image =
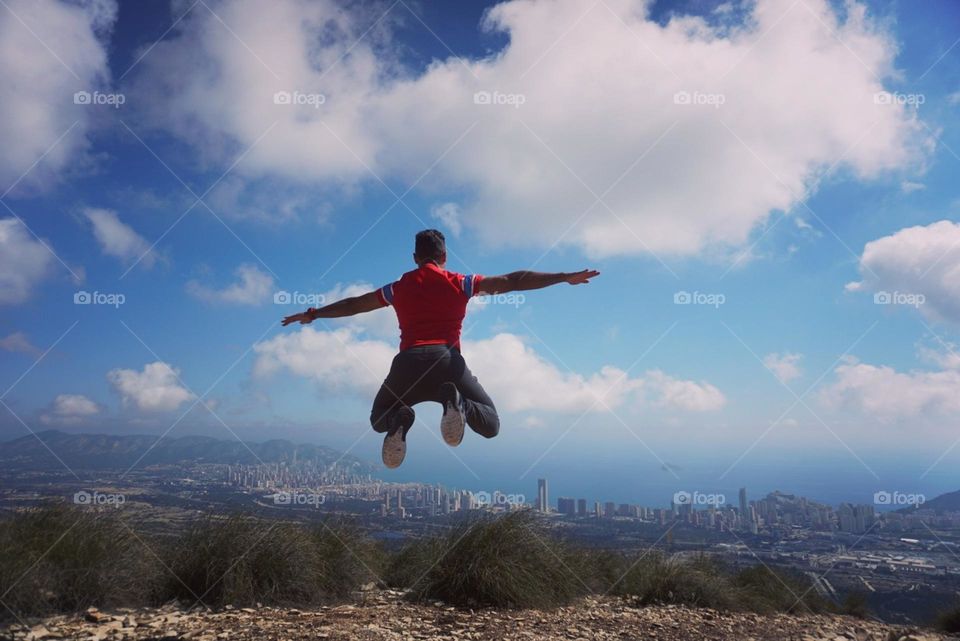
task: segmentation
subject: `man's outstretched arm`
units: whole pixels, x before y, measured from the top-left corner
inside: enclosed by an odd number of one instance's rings
[[[283,326],[298,322],[302,324],[308,324],[318,318],[334,318],[350,316],[379,309],[384,306],[376,291],[362,295],[343,299],[319,308],[311,308],[304,312],[286,317],[282,321]]]
[[[573,285],[588,283],[590,279],[600,275],[599,271],[586,269],[577,272],[565,273],[548,273],[529,271],[518,271],[502,275],[485,277],[477,284],[477,294],[481,295],[538,289],[561,283],[567,283]]]

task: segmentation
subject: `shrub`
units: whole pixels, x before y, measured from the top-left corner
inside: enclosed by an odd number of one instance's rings
[[[943,631],[949,633],[960,633],[960,605],[957,605],[939,614],[937,621],[937,627]]]
[[[18,616],[39,616],[55,612],[83,609],[91,606],[104,607],[139,604],[148,599],[157,573],[155,559],[120,518],[113,507],[100,510],[89,507],[56,506],[25,511],[0,524],[0,599]],[[0,618],[12,616],[8,610],[1,609]]]
[[[501,516],[483,515],[462,524],[443,537],[417,543],[404,549],[397,559],[406,565],[392,571],[390,576],[415,582],[407,585],[413,598],[432,598],[459,605],[522,608],[548,608],[568,603],[587,590],[565,560],[570,557],[565,547],[549,534],[531,511],[523,510]]]
[[[357,553],[370,547],[366,539],[340,525],[310,528],[284,522],[268,522],[241,514],[227,517],[209,517],[197,523],[169,548],[167,565],[170,570],[160,595],[161,601],[172,598],[213,606],[232,605],[251,605],[258,602],[277,605],[304,605],[341,598],[372,577]]]
[[[816,592],[811,581],[804,575],[796,572],[777,569],[764,565],[758,565],[740,571],[733,579],[733,583],[739,590],[747,609],[760,612],[774,611],[793,613],[804,613],[808,612],[819,613],[832,611],[831,604]]]
[[[870,611],[866,594],[858,591],[849,593],[845,597],[839,608],[840,613],[863,619],[869,618]]]
[[[621,579],[612,586],[611,594],[633,597],[640,605],[659,604],[682,604],[697,607],[707,607],[719,609],[741,609],[742,597],[727,577],[720,573],[717,567],[704,557],[691,560],[668,559],[658,552],[649,552],[632,562]]]

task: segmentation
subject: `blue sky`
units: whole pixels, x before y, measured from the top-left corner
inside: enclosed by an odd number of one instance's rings
[[[960,286],[956,113],[960,103],[959,10],[953,2],[837,4],[764,0],[748,5],[698,2],[408,3],[248,2],[42,2],[12,2],[0,12],[0,135],[8,152],[0,164],[0,260],[1,434],[9,439],[45,429],[299,440],[327,444],[376,461],[380,441],[366,423],[371,398],[397,344],[389,309],[355,321],[280,329],[278,319],[299,307],[273,303],[278,292],[332,298],[388,282],[411,267],[412,234],[428,225],[447,232],[453,270],[494,274],[524,268],[560,272],[595,266],[603,275],[587,287],[562,286],[471,307],[463,352],[505,417],[500,437],[448,450],[435,432],[439,408],[420,406],[407,463],[392,477],[533,493],[536,476],[550,477],[554,493],[663,504],[675,490],[792,489],[831,500],[864,500],[878,489],[934,493],[956,488],[960,363],[956,350]],[[277,91],[303,98],[305,105],[277,104]],[[74,304],[78,291],[103,295],[93,304]],[[76,104],[77,91],[103,104]]]

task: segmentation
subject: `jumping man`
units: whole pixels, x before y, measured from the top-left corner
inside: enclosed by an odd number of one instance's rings
[[[446,258],[445,237],[440,231],[429,229],[416,234],[414,258],[417,268],[404,274],[400,279],[374,291],[284,318],[283,326],[298,322],[305,325],[319,318],[347,317],[392,305],[397,315],[401,334],[399,353],[394,358],[389,372],[374,400],[370,420],[375,431],[385,434],[381,456],[387,468],[396,468],[402,463],[406,452],[406,434],[415,421],[414,405],[424,401],[433,401],[442,404],[441,434],[448,445],[457,446],[462,441],[465,424],[481,436],[492,438],[499,433],[499,418],[493,402],[467,366],[460,352],[460,333],[468,301],[472,296],[538,289],[561,283],[582,284],[599,275],[599,271],[587,270],[570,273],[547,273],[519,271],[497,276],[465,275],[445,270]]]

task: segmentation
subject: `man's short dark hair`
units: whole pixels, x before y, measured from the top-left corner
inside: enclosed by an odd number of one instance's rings
[[[438,230],[434,229],[427,229],[417,233],[415,240],[415,254],[418,259],[422,261],[439,261],[446,252],[444,235]]]

